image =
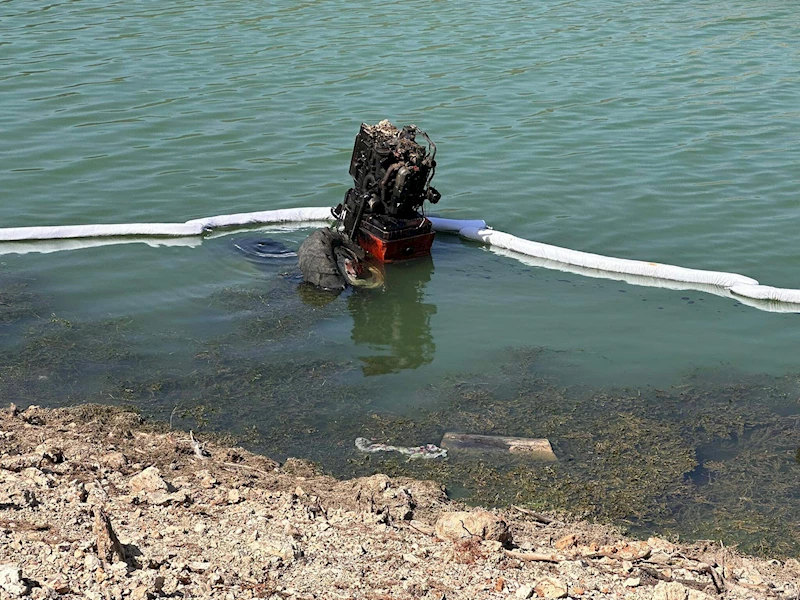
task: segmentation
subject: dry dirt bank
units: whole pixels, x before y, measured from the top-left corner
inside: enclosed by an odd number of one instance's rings
[[[346,599],[457,599],[557,597],[701,600],[707,598],[800,598],[800,562],[758,561],[711,542],[680,546],[654,537],[645,542],[624,538],[610,529],[585,523],[556,520],[517,509],[492,514],[474,510],[465,515],[435,483],[382,476],[340,482],[318,474],[310,464],[291,459],[282,465],[240,449],[206,443],[202,449],[185,433],[160,431],[134,414],[107,407],[85,406],[71,409],[4,409],[0,415],[0,597],[128,599],[167,597],[203,598]]]

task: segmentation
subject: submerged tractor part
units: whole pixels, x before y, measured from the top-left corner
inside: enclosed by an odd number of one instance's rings
[[[441,194],[429,184],[435,172],[436,147],[425,132],[412,125],[398,129],[386,119],[375,125],[362,124],[354,144],[350,167],[354,186],[348,190],[343,201],[332,212],[338,223],[332,228],[315,231],[301,246],[297,252],[304,281],[326,289],[342,289],[348,285],[363,287],[376,287],[382,283],[382,273],[373,263],[386,263],[429,255],[434,236],[431,222],[420,212],[425,201],[438,202]],[[426,140],[427,148],[415,141],[418,134]]]
[[[349,170],[355,185],[348,190],[342,203],[335,208],[333,213],[339,222],[338,229],[351,241],[355,242],[379,262],[390,262],[428,255],[434,238],[431,222],[420,212],[425,201],[438,202],[441,196],[430,184],[435,172],[436,147],[425,132],[413,125],[398,129],[386,119],[375,125],[362,124],[355,141]],[[417,134],[427,141],[427,148],[416,141]]]
[[[305,281],[319,287],[330,290],[342,290],[348,286],[372,288],[380,286],[383,281],[382,272],[367,261],[364,250],[335,230],[324,228],[315,231],[305,240],[298,250],[299,266]]]

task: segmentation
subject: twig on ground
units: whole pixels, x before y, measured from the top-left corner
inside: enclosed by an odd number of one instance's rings
[[[714,568],[707,564],[702,565],[704,566],[690,570],[703,573],[707,573],[711,578],[715,588],[718,594],[723,593],[726,587],[725,582],[723,578]]]
[[[205,460],[211,454],[205,450],[203,444],[198,440],[194,436],[192,431],[190,429],[190,441],[195,455],[200,459]]]
[[[224,462],[220,465],[231,467],[239,468],[253,471],[266,476],[272,477],[274,474],[257,468],[246,465],[228,462]]]
[[[642,565],[638,565],[638,569],[643,572],[655,579],[668,582],[673,580],[672,578],[663,574],[656,569],[651,567]]]
[[[530,553],[519,552],[508,550],[504,550],[505,555],[511,558],[515,558],[522,561],[529,562],[542,562],[559,563],[569,559],[550,554]]]
[[[434,528],[426,524],[416,521],[412,520],[406,524],[407,527],[425,535],[430,536],[434,534]]]
[[[512,508],[520,512],[521,513],[531,517],[536,521],[543,524],[550,524],[554,522],[554,520],[535,512],[528,509],[523,508],[516,505],[512,505]]]

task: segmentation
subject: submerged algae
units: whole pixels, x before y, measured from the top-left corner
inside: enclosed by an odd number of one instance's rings
[[[38,308],[35,295],[30,291],[26,282],[10,279],[4,275],[0,281],[0,325],[4,325],[22,320],[36,317],[38,312]]]
[[[267,288],[227,290],[212,298],[213,305],[235,313],[233,333],[207,342],[193,341],[185,345],[192,355],[180,369],[169,369],[136,350],[134,325],[128,321],[84,323],[34,317],[14,351],[0,352],[0,391],[5,399],[22,404],[38,403],[53,406],[91,402],[124,404],[181,427],[237,434],[250,448],[281,457],[289,454],[314,460],[338,476],[367,475],[377,472],[438,480],[459,497],[483,505],[517,504],[627,525],[635,532],[718,538],[763,555],[785,556],[800,551],[797,440],[800,436],[799,377],[751,377],[722,373],[697,373],[672,389],[590,389],[557,385],[547,374],[547,349],[510,350],[504,367],[486,375],[456,374],[422,390],[428,407],[408,416],[375,410],[370,379],[360,379],[358,362],[338,357],[331,341],[319,348],[312,332],[325,320],[347,314],[344,301],[309,305],[299,299],[296,282],[289,277]],[[405,445],[438,442],[446,430],[528,437],[549,437],[560,462],[535,464],[511,455],[460,456],[453,452],[447,461],[406,462],[402,459],[357,454],[352,445],[358,436]]]
[[[212,295],[211,303],[228,314],[237,313],[240,318],[236,331],[227,339],[234,343],[263,342],[283,340],[293,337],[309,337],[312,333],[314,324],[320,319],[344,313],[344,308],[337,304],[330,304],[337,296],[324,290],[308,289],[308,286],[287,275],[276,284],[266,285],[259,289],[247,288],[234,288],[222,290]]]
[[[136,370],[139,362],[131,352],[124,333],[129,323],[123,319],[96,323],[74,323],[54,315],[48,319],[40,319],[24,333],[21,347],[0,351],[0,394],[5,400],[23,405],[34,404],[45,404],[49,406],[60,406],[86,401],[91,394],[103,388],[106,383]]]
[[[439,407],[411,418],[385,414],[362,418],[348,430],[393,443],[436,442],[445,430],[458,429],[473,432],[551,438],[559,463],[532,463],[510,455],[469,456],[452,453],[447,462],[408,463],[398,460],[360,457],[345,464],[328,456],[324,463],[338,475],[365,474],[379,470],[392,474],[406,474],[438,480],[467,500],[482,505],[520,504],[538,509],[559,510],[584,517],[627,525],[633,532],[681,535],[687,538],[713,537],[763,555],[788,556],[800,550],[800,495],[796,488],[800,470],[793,456],[800,429],[797,378],[747,378],[731,384],[732,375],[698,374],[688,378],[685,384],[670,390],[592,390],[556,387],[531,370],[538,352],[516,351],[505,369],[493,379],[459,377],[430,392],[439,396]],[[347,435],[347,428],[338,427],[335,435]],[[697,475],[710,469],[710,479]]]

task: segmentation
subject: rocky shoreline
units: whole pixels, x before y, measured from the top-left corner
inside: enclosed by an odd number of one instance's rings
[[[609,598],[680,600],[767,598],[800,599],[800,561],[769,561],[744,556],[716,542],[678,544],[654,537],[643,541],[626,538],[610,528],[534,513],[522,508],[491,512],[467,508],[451,501],[438,483],[377,475],[342,482],[320,474],[311,463],[290,458],[282,465],[239,448],[197,441],[192,435],[143,421],[137,414],[110,407],[89,405],[66,409],[3,409],[0,420],[0,597],[117,599],[184,598],[358,599]]]

